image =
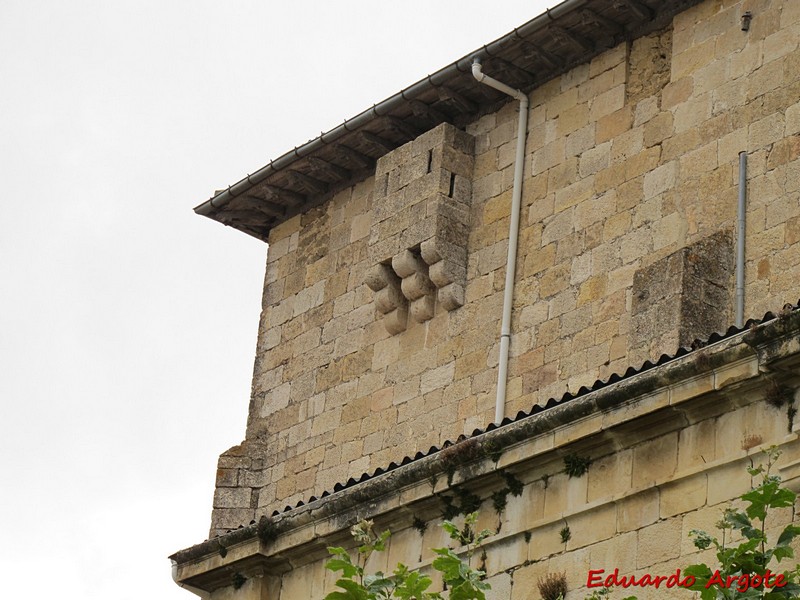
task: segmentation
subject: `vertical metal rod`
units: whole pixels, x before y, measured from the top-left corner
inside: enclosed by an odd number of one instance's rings
[[[735,308],[736,310],[735,323],[738,328],[743,327],[744,321],[744,282],[745,260],[745,226],[747,175],[747,152],[743,151],[739,153],[739,180],[737,218],[736,288]]]

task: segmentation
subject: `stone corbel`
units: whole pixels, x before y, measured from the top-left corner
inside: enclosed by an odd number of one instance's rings
[[[430,279],[437,288],[438,301],[447,311],[451,311],[464,305],[465,301],[466,263],[466,253],[463,247],[453,246],[436,238],[432,238],[421,243],[421,256],[429,266],[428,272]]]
[[[378,264],[369,269],[365,277],[365,283],[375,294],[375,305],[379,312],[384,315],[384,321],[387,331],[391,334],[399,333],[407,329],[408,303],[402,292],[400,279],[390,266],[383,264]]]
[[[403,295],[409,302],[411,316],[418,322],[423,322],[433,318],[435,305],[435,287],[428,274],[428,265],[418,256],[409,250],[405,250],[392,258],[392,268],[396,274],[402,277],[401,288]]]

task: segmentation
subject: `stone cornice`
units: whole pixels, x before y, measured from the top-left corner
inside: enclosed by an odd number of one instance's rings
[[[503,485],[500,471],[510,472],[527,484],[554,470],[568,453],[577,452],[597,458],[753,402],[764,397],[765,384],[795,387],[798,376],[786,368],[800,362],[800,312],[788,312],[781,317],[543,412],[487,432],[306,505],[179,552],[170,557],[178,563],[178,580],[209,591],[227,582],[234,571],[262,574],[278,574],[325,556],[327,546],[348,544],[350,526],[359,519],[373,518],[380,528],[407,526],[415,518],[432,519],[441,512],[441,494],[463,485],[483,498]],[[610,497],[574,509],[570,515],[584,512],[616,498]],[[487,456],[496,448],[504,449],[497,462]],[[447,468],[457,464],[452,480],[448,485]],[[275,540],[265,542],[267,530],[276,534]],[[688,472],[675,475],[680,478],[693,475]]]

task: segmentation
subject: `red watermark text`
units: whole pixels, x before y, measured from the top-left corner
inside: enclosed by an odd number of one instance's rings
[[[662,585],[666,588],[681,587],[690,588],[696,584],[696,578],[690,574],[682,576],[680,568],[670,575],[653,575],[646,573],[638,577],[631,575],[619,575],[619,569],[615,569],[607,574],[604,569],[593,569],[588,571],[587,587],[591,588],[596,587],[653,587],[658,588]],[[740,592],[744,592],[752,588],[764,588],[783,587],[787,584],[784,574],[775,574],[768,570],[762,575],[758,574],[745,574],[737,576],[724,576],[716,569],[705,585],[706,589],[716,586],[721,588],[734,589]]]

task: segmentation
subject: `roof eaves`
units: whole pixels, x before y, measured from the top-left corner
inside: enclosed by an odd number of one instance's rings
[[[355,133],[373,137],[373,144],[368,157],[361,152],[363,158],[373,162],[390,150],[374,146],[374,136],[392,130],[391,120],[410,124],[423,132],[439,124],[440,117],[415,122],[411,104],[447,88],[461,97],[472,81],[471,64],[475,57],[505,65],[519,76],[515,87],[528,91],[557,75],[585,62],[625,38],[631,38],[662,25],[677,12],[700,1],[690,0],[651,4],[649,0],[634,3],[640,10],[627,9],[612,15],[619,20],[617,31],[603,30],[602,25],[586,26],[586,14],[601,23],[611,20],[601,11],[614,9],[618,5],[599,0],[566,0],[502,37],[472,52],[317,137],[291,150],[197,206],[195,212],[234,227],[265,242],[272,227],[321,201],[327,193],[349,183],[346,177],[321,180],[318,189],[312,191],[296,179],[310,176],[307,158],[314,155],[330,161],[329,147],[341,148],[342,152],[352,154]],[[473,117],[507,99],[502,94],[482,89],[480,102],[467,101],[468,107],[460,109]],[[377,140],[395,148],[405,142],[393,134]],[[356,175],[362,179],[370,173],[369,169],[364,169]],[[537,67],[526,80],[524,74],[531,70],[531,64]],[[525,57],[525,64],[520,64],[521,57]],[[431,113],[440,112],[434,107]]]

